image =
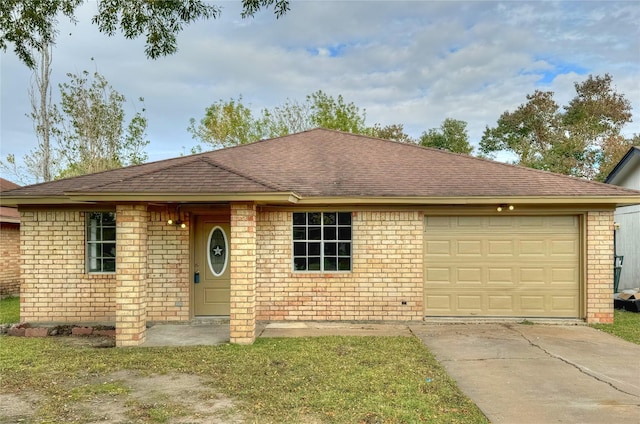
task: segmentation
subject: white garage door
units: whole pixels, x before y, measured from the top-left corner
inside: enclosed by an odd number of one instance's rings
[[[578,317],[580,309],[580,241],[579,218],[575,216],[477,216],[443,217],[427,216],[425,220],[425,268],[424,303],[426,316],[488,316],[539,317]]]

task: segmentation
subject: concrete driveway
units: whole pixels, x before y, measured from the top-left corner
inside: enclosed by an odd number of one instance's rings
[[[528,325],[514,324],[419,324],[409,326],[414,334],[421,339],[443,365],[465,394],[470,397],[493,423],[640,423],[640,345],[633,344],[585,326]]]

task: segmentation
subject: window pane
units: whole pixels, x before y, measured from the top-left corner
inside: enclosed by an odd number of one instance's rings
[[[306,251],[306,243],[304,242],[298,242],[294,243],[294,256],[306,256],[307,252]]]
[[[334,212],[332,213],[324,213],[323,216],[323,221],[324,225],[335,225],[336,223],[336,213]]]
[[[294,269],[299,271],[301,270],[305,270],[307,269],[306,264],[306,258],[295,258],[294,261]]]
[[[293,224],[296,225],[305,225],[306,223],[306,213],[293,213]]]
[[[349,227],[340,227],[338,230],[338,236],[339,240],[351,240],[351,228]]]
[[[335,227],[324,227],[324,240],[336,240],[336,236],[337,232]]]
[[[320,225],[321,223],[321,216],[322,214],[318,212],[319,213],[308,213],[308,224],[311,225]]]
[[[338,255],[343,256],[350,256],[351,254],[351,248],[350,243],[338,243]]]
[[[102,256],[107,257],[115,258],[116,256],[116,244],[114,243],[109,243],[107,244],[103,244],[102,247],[103,253],[102,251]]]
[[[334,257],[325,257],[324,262],[324,270],[327,271],[336,271],[337,269],[337,259]]]
[[[351,213],[349,212],[340,212],[342,213],[338,213],[338,224],[341,225],[351,225]]]
[[[338,259],[338,270],[345,271],[347,271],[351,269],[350,262],[350,258],[342,258],[342,257]]]
[[[319,256],[320,254],[320,249],[321,243],[309,243],[308,246],[308,255],[311,256]]]
[[[322,236],[321,227],[310,227],[308,230],[308,239],[311,240],[321,240],[321,234]]]
[[[327,256],[337,256],[337,244],[335,243],[325,243],[324,248],[324,254]]]
[[[293,239],[296,240],[305,240],[306,238],[306,228],[304,227],[294,227],[293,230]]]
[[[102,220],[103,227],[104,226],[115,226],[115,213],[111,212],[100,213]]]
[[[103,228],[102,233],[102,240],[105,241],[115,241],[116,239],[116,232],[115,228]]]
[[[320,258],[318,257],[310,257],[308,260],[308,270],[317,271],[321,270],[320,269]]]
[[[103,262],[103,272],[115,272],[116,266],[116,264],[115,259],[105,259]]]

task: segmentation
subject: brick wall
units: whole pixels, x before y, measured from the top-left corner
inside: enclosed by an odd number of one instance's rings
[[[182,214],[180,219],[187,224],[187,228],[166,224],[169,218],[176,219],[175,214],[154,211],[149,213],[148,232],[148,263],[147,286],[147,319],[151,321],[184,321],[189,320],[189,292],[190,278],[189,263],[190,259],[189,248],[189,214]]]
[[[252,204],[238,203],[231,203],[231,216],[230,276],[231,280],[230,301],[230,342],[240,344],[251,344],[255,339],[256,309],[256,206]]]
[[[613,323],[613,304],[612,300],[613,286],[613,211],[603,211],[601,212],[588,212],[587,217],[587,262],[586,285],[587,300],[586,319],[588,323]]]
[[[20,291],[20,225],[16,223],[0,223],[0,298],[12,295],[18,295]]]
[[[116,311],[116,347],[141,345],[146,340],[147,264],[147,238],[148,216],[145,205],[116,205],[116,266],[117,270],[115,299]]]
[[[356,211],[352,215],[353,237],[352,273],[301,273],[292,271],[292,212],[265,211],[258,214],[257,265],[257,319],[262,320],[421,320],[423,315],[423,241],[423,215],[418,212],[394,212]]]
[[[22,210],[20,234],[22,262],[21,269],[23,280],[21,291],[21,320],[32,322],[78,322],[111,321],[115,320],[115,274],[87,274],[85,267],[85,213],[78,211],[36,211]]]

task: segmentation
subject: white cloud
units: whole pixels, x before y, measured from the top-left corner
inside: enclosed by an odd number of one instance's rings
[[[220,19],[192,24],[178,37],[179,53],[153,62],[144,58],[144,40],[126,40],[121,36],[108,38],[89,23],[96,4],[90,2],[78,13],[78,26],[63,23],[54,57],[54,82],[65,81],[65,73],[97,68],[116,89],[132,100],[144,96],[149,120],[150,156],[153,160],[177,155],[194,143],[186,130],[189,118],[201,119],[205,108],[217,100],[243,96],[243,101],[256,109],[279,105],[287,99],[303,100],[306,95],[320,89],[332,95],[340,95],[367,111],[368,123],[402,123],[413,136],[438,125],[448,117],[467,121],[471,140],[478,142],[486,125],[493,126],[501,113],[519,106],[536,89],[555,91],[556,102],[563,105],[574,96],[574,82],[582,81],[590,74],[612,73],[617,89],[631,101],[636,115],[640,114],[640,3],[625,1],[574,2],[412,1],[316,1],[292,2],[289,14],[277,20],[270,11],[260,11],[254,19],[240,20],[240,2],[223,1]],[[2,54],[0,153],[22,155],[35,145],[30,121],[24,115],[29,109],[27,94],[30,73],[9,51]],[[626,134],[640,133],[640,117],[626,128]]]

